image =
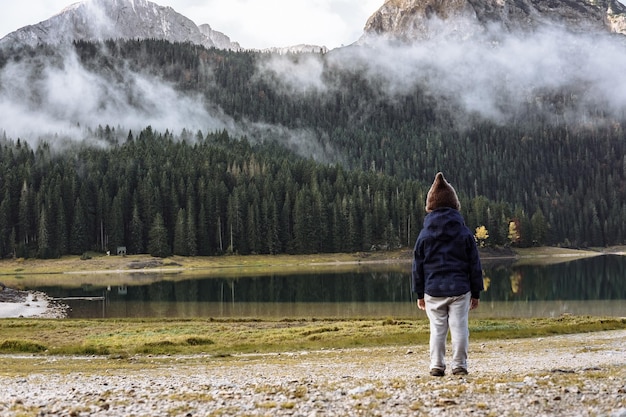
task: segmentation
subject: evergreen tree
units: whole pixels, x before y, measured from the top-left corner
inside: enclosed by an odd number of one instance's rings
[[[211,237],[211,232],[207,218],[208,217],[205,205],[201,202],[198,216],[197,235],[197,247],[198,255],[205,256],[213,254],[215,252],[215,248],[212,244]]]
[[[186,219],[185,210],[180,208],[177,215],[174,233],[174,241],[173,254],[183,256],[188,256]]]
[[[188,256],[198,256],[197,237],[197,233],[198,231],[196,226],[194,205],[193,200],[190,195],[187,202],[186,229],[185,235],[186,237],[186,242],[187,252]]]
[[[46,212],[43,206],[40,211],[39,220],[38,235],[37,239],[38,247],[38,252],[37,256],[42,259],[47,259],[53,257],[51,256],[52,252],[49,243],[48,222],[47,224]]]
[[[29,188],[27,183],[24,181],[20,195],[19,202],[19,237],[18,235],[19,242],[23,256],[28,256],[28,249],[27,249],[31,239],[31,222],[32,216],[30,215],[31,207],[31,201]]]
[[[139,211],[138,205],[135,203],[133,206],[133,210],[130,224],[129,229],[129,238],[128,253],[133,254],[139,254],[144,252],[143,237],[143,228],[144,228]]]
[[[271,194],[269,198],[264,200],[262,208],[265,228],[262,235],[262,239],[264,240],[264,246],[266,253],[273,254],[278,254],[281,250],[279,222],[278,210],[276,202],[273,194]]]
[[[10,253],[11,243],[9,240],[10,232],[11,228],[9,223],[10,219],[10,195],[8,191],[5,191],[3,199],[0,202],[0,258],[4,257]]]
[[[80,197],[77,197],[74,209],[74,217],[72,224],[70,235],[70,242],[69,249],[71,254],[78,255],[83,254],[88,248],[88,240],[86,230],[86,214],[82,203]]]
[[[121,197],[117,196],[112,199],[111,211],[109,215],[108,224],[108,247],[111,253],[116,253],[118,247],[125,246],[124,233],[124,222]]]
[[[246,229],[247,235],[247,239],[248,243],[247,245],[249,253],[259,253],[261,248],[260,242],[261,234],[259,229],[260,227],[260,220],[259,209],[258,205],[252,204],[248,204],[247,225]]]
[[[57,218],[55,235],[56,237],[56,256],[60,256],[64,254],[68,253],[68,242],[67,223],[66,219],[65,210],[62,198],[59,197],[57,204]]]
[[[545,244],[545,240],[547,236],[548,232],[548,225],[546,220],[540,208],[536,210],[531,219],[532,228],[533,244],[537,245],[541,245]]]
[[[168,243],[167,231],[161,214],[157,212],[149,232],[148,251],[153,257],[167,257],[171,255],[171,250]]]
[[[293,220],[292,211],[291,194],[288,192],[286,192],[283,204],[281,211],[280,222],[280,231],[279,238],[281,242],[282,250],[286,253],[295,253],[295,246],[293,240]]]
[[[309,190],[305,189],[301,189],[296,196],[294,211],[294,241],[296,253],[316,253],[317,246],[316,225],[314,224],[315,218],[313,203]]]
[[[17,234],[15,228],[11,228],[11,233],[9,238],[10,246],[10,251],[14,259],[18,256],[17,253],[17,246],[18,248],[17,241]]]

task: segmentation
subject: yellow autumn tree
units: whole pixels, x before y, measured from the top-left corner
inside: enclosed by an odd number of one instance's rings
[[[486,241],[489,237],[488,231],[484,225],[477,227],[475,231],[475,236],[476,240],[481,248],[486,246]]]
[[[516,221],[510,221],[509,226],[508,238],[512,245],[518,243],[521,237],[518,230],[518,225]]]

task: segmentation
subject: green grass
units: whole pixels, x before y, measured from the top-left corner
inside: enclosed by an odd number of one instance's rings
[[[150,270],[156,268],[161,273],[169,272],[171,276],[200,274],[218,276],[275,273],[281,274],[339,270],[352,270],[362,267],[373,269],[378,263],[388,269],[398,263],[398,268],[404,268],[406,262],[410,261],[411,250],[403,249],[394,251],[300,255],[266,255],[202,256],[192,257],[172,256],[163,260],[146,255],[111,256],[95,253],[90,254],[90,259],[82,260],[77,256],[68,256],[58,259],[0,259],[0,276],[13,277],[19,273],[25,275],[46,276],[47,281],[51,279],[62,280],[65,273],[71,272],[70,277],[74,277],[78,274],[84,273],[81,278],[93,277],[94,272],[98,281],[108,277],[107,272],[118,276],[119,271],[134,272]],[[132,265],[137,263],[151,265],[144,269],[135,269]],[[61,275],[56,277],[48,276]]]
[[[42,352],[46,350],[46,346],[33,342],[29,341],[17,340],[4,340],[0,345],[0,352],[21,353],[35,353]]]
[[[283,352],[340,348],[390,346],[408,346],[428,343],[428,321],[424,319],[310,319],[270,320],[241,319],[237,320],[191,319],[144,319],[98,320],[0,319],[0,353],[29,353],[45,355],[88,355],[126,357],[132,355],[189,354],[201,353],[224,357],[239,353]],[[566,316],[552,319],[528,319],[470,320],[471,340],[509,339],[619,329],[626,329],[626,318],[615,318]]]

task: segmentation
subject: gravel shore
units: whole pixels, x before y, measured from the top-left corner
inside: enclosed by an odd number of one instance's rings
[[[447,375],[441,378],[429,376],[427,346],[337,350],[260,355],[238,355],[222,358],[199,355],[189,356],[124,358],[23,356],[0,357],[0,361],[25,361],[33,371],[26,373],[0,371],[0,416],[344,416],[419,416],[423,415],[462,416],[603,416],[626,417],[626,330],[541,338],[470,343],[470,375],[462,377]],[[89,365],[76,372],[77,364],[98,362],[100,371],[90,371]]]

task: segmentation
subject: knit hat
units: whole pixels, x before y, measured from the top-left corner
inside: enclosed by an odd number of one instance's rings
[[[438,172],[435,177],[434,181],[427,195],[425,211],[429,213],[437,209],[447,207],[460,210],[461,206],[455,190],[446,180],[441,172]]]

